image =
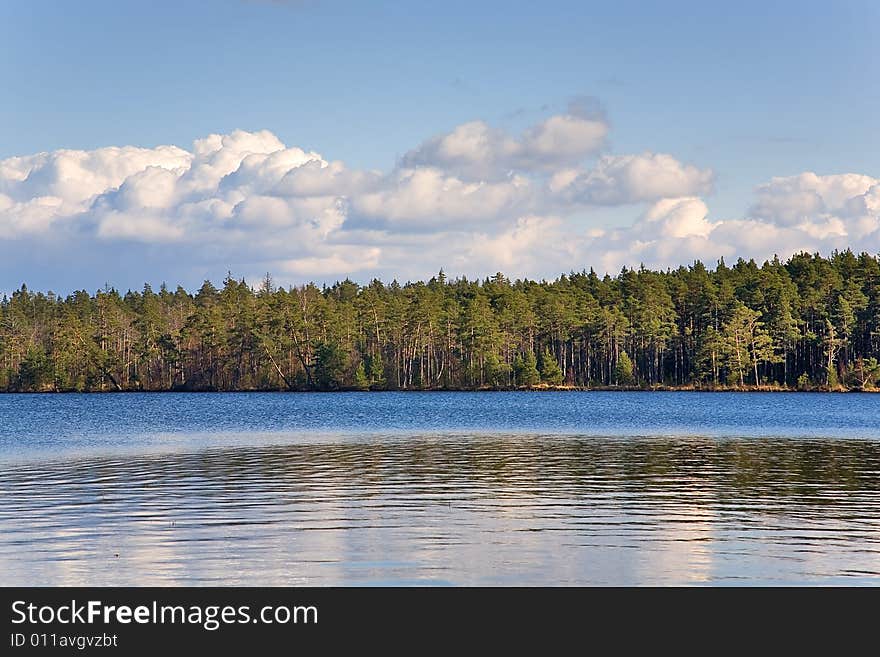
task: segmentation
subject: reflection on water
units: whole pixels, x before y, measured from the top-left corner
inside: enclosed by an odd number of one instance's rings
[[[394,438],[342,436],[335,442],[216,449],[140,456],[112,455],[7,463],[0,473],[0,585],[238,584],[243,585],[458,584],[513,585],[747,583],[880,584],[880,441],[847,439],[747,439],[686,437],[608,438],[549,435],[448,436],[429,434]]]

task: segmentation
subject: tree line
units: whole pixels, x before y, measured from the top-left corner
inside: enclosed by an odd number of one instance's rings
[[[212,390],[331,390],[514,389],[540,386],[837,389],[871,389],[880,379],[880,257],[846,250],[823,256],[801,252],[783,263],[778,258],[762,263],[740,259],[731,267],[722,260],[711,270],[699,262],[666,271],[624,268],[615,276],[598,276],[592,269],[563,275],[553,281],[511,280],[500,273],[484,280],[448,279],[443,272],[425,282],[372,281],[364,287],[348,279],[329,286],[276,287],[269,275],[255,288],[228,275],[220,290],[207,280],[194,295],[182,288],[120,292],[108,286],[91,294],[83,289],[65,297],[21,288],[0,301],[0,391]]]

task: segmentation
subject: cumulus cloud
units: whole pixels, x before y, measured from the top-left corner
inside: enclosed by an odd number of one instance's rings
[[[0,162],[0,191],[18,201],[27,201],[43,197],[60,198],[69,207],[75,206],[108,189],[119,186],[130,176],[151,166],[174,170],[188,167],[193,157],[190,153],[174,146],[161,146],[153,149],[129,147],[114,147],[102,148],[91,151],[63,150],[23,157],[15,157]]]
[[[274,187],[274,192],[283,196],[341,196],[350,197],[374,191],[380,188],[382,181],[381,172],[346,169],[344,163],[337,161],[326,163],[322,161],[312,160],[287,171]]]
[[[348,245],[334,248],[330,253],[287,259],[279,262],[280,271],[286,273],[303,277],[326,276],[337,275],[341,272],[353,273],[376,269],[380,264],[381,249],[374,247],[364,247]]]
[[[697,259],[710,263],[721,257],[741,257],[768,258],[775,254],[786,257],[798,251],[821,252],[848,248],[880,253],[880,207],[877,203],[878,181],[869,177],[850,174],[827,176],[806,173],[790,179],[776,178],[756,189],[758,200],[747,217],[711,220],[708,206],[702,199],[695,197],[661,199],[650,206],[637,221],[628,227],[594,233],[581,243],[580,253],[584,260],[610,271],[640,263],[661,267],[676,266]],[[818,204],[807,203],[802,200],[818,190]],[[793,197],[789,207],[781,199]]]
[[[867,175],[851,173],[832,175],[819,175],[813,172],[805,172],[796,176],[774,178],[756,189],[756,201],[749,210],[747,219],[740,223],[741,229],[756,232],[778,229],[790,243],[797,241],[810,245],[812,249],[852,247],[875,251],[880,249],[880,180]]]
[[[380,189],[352,197],[351,206],[355,216],[379,225],[394,226],[400,229],[448,228],[452,225],[479,224],[515,216],[530,207],[533,201],[534,189],[529,180],[518,175],[506,181],[490,182],[467,182],[436,168],[401,169],[385,180]]]
[[[647,202],[670,197],[705,194],[711,191],[714,175],[711,170],[698,168],[692,165],[682,163],[669,154],[647,152],[636,155],[608,155],[602,157],[594,168],[587,170],[564,169],[555,173],[549,184],[551,191],[568,202],[598,205],[617,205],[627,203]]]
[[[821,176],[809,171],[796,176],[775,178],[757,188],[757,202],[751,207],[750,215],[759,219],[787,226],[799,226],[809,230],[811,226],[814,232],[823,230],[818,224],[827,224],[826,232],[846,232],[846,220],[877,214],[878,180],[869,176],[853,173]]]
[[[0,200],[0,229],[8,236],[25,233],[37,233],[47,230],[58,219],[68,219],[88,210],[96,197],[108,190],[117,188],[131,177],[152,168],[182,173],[191,163],[192,154],[175,146],[161,146],[153,149],[129,147],[109,147],[91,151],[63,150],[23,157],[15,157],[0,161],[0,193],[5,201]]]
[[[460,125],[449,133],[431,138],[406,154],[400,163],[404,168],[425,167],[440,168],[466,180],[497,180],[516,172],[525,173],[552,171],[562,166],[576,165],[586,157],[599,151],[603,146],[609,129],[606,121],[601,117],[589,116],[570,110],[568,114],[554,115],[528,129],[518,137],[514,137],[481,121],[476,121]]]
[[[673,238],[685,238],[694,236],[706,238],[715,227],[707,220],[708,208],[700,198],[688,198],[675,198],[663,199],[655,203],[645,214],[644,219],[646,224],[652,224],[661,236]]]
[[[412,150],[388,172],[354,169],[309,150],[287,145],[269,131],[215,134],[196,140],[188,150],[174,146],[101,148],[91,151],[62,150],[0,160],[0,276],[28,277],[34,254],[40,254],[62,281],[77,276],[68,269],[101,270],[99,284],[116,278],[113,267],[138,279],[156,275],[193,285],[205,276],[222,276],[229,269],[252,278],[270,270],[281,280],[328,279],[341,276],[422,278],[440,269],[471,275],[501,270],[516,276],[549,276],[586,266],[613,273],[624,265],[673,266],[698,258],[710,262],[719,257],[788,255],[800,249],[825,251],[847,247],[880,252],[880,179],[860,174],[821,175],[809,172],[773,179],[757,187],[742,216],[713,217],[707,198],[716,180],[713,171],[662,153],[602,154],[609,124],[600,113],[573,104],[566,113],[551,116],[514,137],[481,122],[467,123]],[[603,226],[590,219],[598,208],[627,207],[635,219],[630,225]]]
[[[573,267],[578,255],[577,239],[573,240],[566,234],[564,221],[557,217],[532,215],[519,218],[513,226],[496,234],[481,233],[471,244],[458,259],[458,263],[452,260],[453,264],[465,266],[471,261],[483,262],[485,270],[513,272],[539,270],[544,263],[552,262],[563,271]]]

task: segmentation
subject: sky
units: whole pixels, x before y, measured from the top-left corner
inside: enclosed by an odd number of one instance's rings
[[[256,283],[269,271],[278,283],[425,279],[442,268],[450,275],[550,278],[591,267],[614,274],[623,266],[673,267],[699,260],[786,257],[799,250],[880,252],[880,46],[875,42],[880,6],[875,0],[711,3],[701,2],[345,2],[341,0],[169,2],[0,0],[0,292],[21,286],[63,292],[101,287],[138,288],[145,282],[198,287],[205,278],[220,282],[228,272]]]

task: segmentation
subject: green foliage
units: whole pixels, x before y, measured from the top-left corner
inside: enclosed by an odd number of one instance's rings
[[[361,390],[367,390],[370,386],[370,381],[366,373],[363,361],[361,361],[356,368],[354,375],[354,386]]]
[[[828,388],[834,390],[839,388],[840,386],[839,380],[836,367],[833,363],[826,369],[826,381]]]
[[[631,385],[634,383],[633,368],[633,364],[626,351],[622,351],[619,356],[614,372],[614,377],[616,385]]]
[[[730,318],[725,324],[718,342],[720,356],[729,374],[729,382],[744,386],[747,375],[753,372],[752,383],[757,385],[760,381],[758,372],[760,364],[778,362],[772,339],[760,320],[761,314],[747,307],[741,302],[736,302]]]
[[[805,391],[811,389],[811,382],[810,378],[808,374],[804,372],[797,379],[797,389],[801,391]]]
[[[80,289],[65,297],[21,288],[0,300],[0,390],[331,390],[348,388],[405,389],[531,387],[540,383],[609,386],[635,384],[749,386],[764,383],[792,388],[818,385],[870,390],[880,379],[880,257],[843,251],[827,258],[802,252],[785,261],[718,263],[713,271],[699,262],[672,270],[622,269],[615,277],[588,270],[566,274],[553,281],[512,280],[499,272],[483,280],[452,279],[442,272],[426,282],[359,284],[348,279],[323,288],[310,283],[284,289],[267,275],[255,289],[229,274],[219,289],[207,280],[193,295],[180,287],[121,292],[108,287],[92,293]]]
[[[855,387],[865,390],[872,390],[880,379],[880,363],[874,356],[869,358],[860,358],[851,372]]]
[[[315,359],[314,378],[319,388],[323,390],[334,390],[343,387],[346,365],[346,356],[340,346],[334,343],[322,343],[317,346]]]
[[[486,383],[491,386],[497,388],[505,387],[509,385],[509,378],[512,371],[512,367],[506,363],[495,353],[489,353],[484,360],[483,365]]]
[[[41,347],[37,346],[31,346],[28,350],[26,355],[19,365],[19,388],[24,391],[41,391],[52,382],[53,377],[52,364]]]
[[[530,350],[523,355],[517,355],[513,365],[515,381],[516,385],[523,387],[531,387],[536,385],[540,382],[541,378],[537,368],[537,361],[535,356]]]
[[[541,380],[548,385],[561,385],[563,381],[563,373],[556,358],[549,349],[545,349],[542,353],[539,368]]]
[[[385,385],[385,372],[381,357],[377,355],[370,358],[369,377],[369,382],[371,385],[380,386],[380,387]]]

